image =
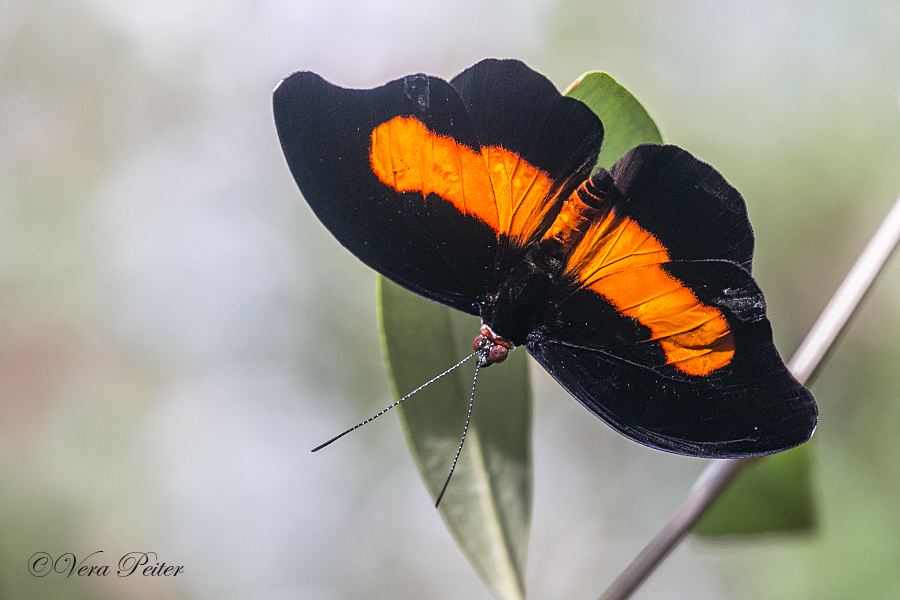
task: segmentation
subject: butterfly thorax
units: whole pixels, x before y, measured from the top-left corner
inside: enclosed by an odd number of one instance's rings
[[[577,289],[577,278],[567,272],[568,259],[581,241],[591,224],[606,217],[622,197],[607,170],[601,168],[597,173],[580,185],[563,204],[556,218],[540,240],[533,242],[526,251],[524,260],[517,262],[501,280],[498,291],[483,304],[481,312],[482,321],[500,336],[516,345],[523,345],[539,324],[545,321],[548,311],[552,311],[560,301]]]

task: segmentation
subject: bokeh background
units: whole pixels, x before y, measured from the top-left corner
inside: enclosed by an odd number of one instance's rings
[[[390,401],[376,334],[373,274],[337,245],[304,204],[284,164],[271,118],[270,93],[281,76],[309,68],[344,86],[368,87],[420,70],[448,78],[485,56],[520,57],[563,88],[585,70],[604,69],[633,91],[657,121],[664,137],[716,166],[745,196],[757,238],[756,275],[767,295],[778,347],[789,358],[900,190],[900,4],[889,0],[609,1],[564,0],[423,2],[410,0],[4,0],[0,5],[0,599],[489,599],[489,594],[445,530],[409,457],[395,415],[377,421],[315,456],[309,449]],[[900,266],[894,260],[813,387],[822,414],[815,442],[819,527],[817,534],[714,543],[689,539],[646,585],[637,598],[895,598],[900,596],[900,306]],[[528,582],[532,599],[595,598],[678,507],[704,463],[643,448],[620,438],[535,369],[535,499]],[[82,557],[99,550],[89,563],[114,565],[128,551],[154,551],[160,561],[186,567],[178,578],[30,576],[25,563],[37,551]]]

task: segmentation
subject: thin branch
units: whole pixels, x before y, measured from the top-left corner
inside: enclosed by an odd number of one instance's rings
[[[801,383],[806,384],[812,380],[823,360],[853,315],[887,260],[900,241],[900,199],[899,197],[788,364],[788,368]],[[674,516],[603,594],[599,600],[624,600],[630,596],[689,532],[693,526],[743,469],[761,458],[711,461],[692,488],[685,502]]]
[[[806,384],[811,382],[822,360],[827,354],[866,294],[887,260],[900,241],[900,199],[899,197],[865,248],[788,364],[789,369],[800,382]]]

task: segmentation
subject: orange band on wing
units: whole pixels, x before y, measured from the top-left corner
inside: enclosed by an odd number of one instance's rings
[[[691,291],[657,265],[632,270],[621,271],[599,279],[590,287],[608,299],[618,311],[627,316],[635,318],[651,330],[652,339],[658,340],[665,353],[667,362],[686,374],[695,375],[706,375],[730,362],[734,353],[734,341],[725,318],[717,309],[702,304]]]
[[[706,375],[730,362],[734,354],[734,340],[724,316],[715,308],[702,304],[689,288],[663,270],[661,264],[669,261],[669,255],[664,246],[651,234],[630,219],[616,216],[611,210],[604,218],[593,223],[569,257],[565,271],[575,274],[584,286],[602,295],[622,314],[636,319],[651,330],[651,338],[659,342],[666,355],[667,363],[689,375]],[[566,204],[577,200],[577,190]],[[560,217],[568,212],[564,205]]]
[[[527,239],[536,231],[552,204],[547,199],[552,183],[545,173],[521,159],[518,155],[499,146],[488,146],[476,151],[450,137],[436,134],[414,117],[396,117],[374,128],[372,132],[370,158],[373,171],[382,182],[400,192],[416,191],[426,195],[433,193],[450,202],[462,213],[478,218],[499,233],[523,240]]]

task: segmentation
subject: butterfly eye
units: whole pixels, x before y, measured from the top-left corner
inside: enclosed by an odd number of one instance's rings
[[[484,343],[488,341],[486,337],[480,334],[474,338],[472,345],[474,350],[476,352],[481,350]]]
[[[495,364],[502,363],[507,359],[509,352],[507,348],[501,345],[494,345],[489,351],[488,358],[491,364]]]

